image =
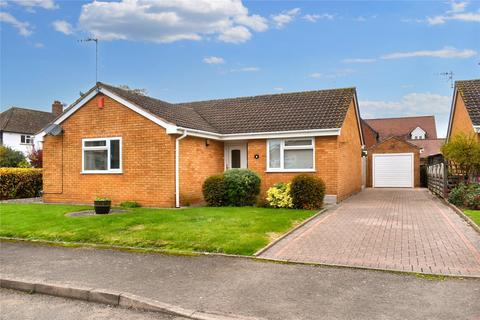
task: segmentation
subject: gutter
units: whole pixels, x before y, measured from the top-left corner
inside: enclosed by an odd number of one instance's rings
[[[183,134],[175,140],[175,207],[178,208],[180,207],[180,197],[179,193],[180,189],[179,182],[179,167],[180,153],[179,155],[180,149],[180,140],[184,139],[188,135],[187,130],[184,130]]]

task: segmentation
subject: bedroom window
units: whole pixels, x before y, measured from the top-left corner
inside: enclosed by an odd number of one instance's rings
[[[33,144],[33,136],[29,135],[21,135],[21,144]]]
[[[115,137],[113,138],[106,138],[84,139],[82,141],[82,173],[122,173],[121,155],[122,141],[120,137]]]
[[[300,172],[315,171],[314,166],[314,138],[299,138],[297,139],[273,139],[267,141],[267,171],[274,172]]]

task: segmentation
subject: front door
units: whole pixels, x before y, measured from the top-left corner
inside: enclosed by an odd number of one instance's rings
[[[239,168],[243,168],[243,169],[247,168],[247,147],[246,142],[237,142],[233,143],[225,143],[225,169]]]

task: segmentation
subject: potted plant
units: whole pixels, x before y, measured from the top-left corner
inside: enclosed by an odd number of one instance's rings
[[[97,197],[94,201],[94,205],[95,213],[98,214],[107,214],[110,212],[111,204],[111,199],[107,198],[101,198]]]

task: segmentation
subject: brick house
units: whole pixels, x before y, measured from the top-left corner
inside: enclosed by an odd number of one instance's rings
[[[447,140],[459,133],[472,134],[476,134],[480,141],[480,79],[470,80],[456,81],[454,90],[453,99],[449,121],[447,136]]]
[[[203,203],[202,184],[206,178],[230,168],[250,168],[262,177],[262,197],[269,187],[278,182],[289,182],[296,174],[304,173],[318,176],[326,182],[326,201],[338,202],[362,189],[362,170],[361,159],[363,140],[355,88],[301,92],[173,104],[102,83],[98,84],[83,95],[50,125],[41,132],[44,146],[44,202],[90,203],[97,196],[110,197],[115,204],[132,199],[145,206],[170,207]]]
[[[420,175],[421,165],[426,163],[429,155],[439,153],[441,145],[444,143],[444,139],[437,139],[436,125],[434,116],[417,116],[413,117],[386,118],[376,119],[366,119],[362,120],[362,128],[367,150],[367,176],[366,187],[405,187],[409,188],[420,187],[421,183]]]

